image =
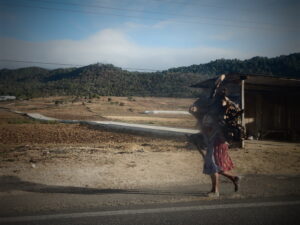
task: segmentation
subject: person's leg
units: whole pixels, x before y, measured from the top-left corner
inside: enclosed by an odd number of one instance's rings
[[[231,173],[227,171],[222,171],[218,173],[220,173],[220,174],[226,177],[232,181],[234,181],[234,178],[237,176],[235,176]]]
[[[217,173],[213,173],[215,174],[211,174],[212,187],[211,192],[215,193],[219,193],[219,174]]]
[[[220,174],[226,177],[232,181],[234,185],[235,189],[235,192],[237,192],[239,188],[239,177],[234,175],[231,173],[227,171],[223,171],[219,172]]]
[[[217,173],[215,173],[215,192],[218,193],[219,193],[219,174]]]
[[[215,185],[216,187],[215,180],[213,173],[211,176],[210,174],[212,187],[210,192],[215,192]]]

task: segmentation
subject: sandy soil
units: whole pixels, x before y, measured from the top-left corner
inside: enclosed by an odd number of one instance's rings
[[[130,188],[187,185],[195,185],[209,182],[209,178],[201,173],[203,163],[200,155],[194,147],[185,141],[170,140],[97,130],[91,127],[73,124],[43,123],[34,121],[19,115],[0,110],[0,176],[16,176],[23,180],[42,184],[55,185],[63,185],[83,187],[112,188]],[[267,141],[247,141],[245,150],[233,149],[230,154],[235,164],[234,172],[240,174],[267,174],[300,175],[300,144],[294,143],[286,143]]]

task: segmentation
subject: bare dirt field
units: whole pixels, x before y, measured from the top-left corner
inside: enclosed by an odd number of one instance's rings
[[[71,97],[53,97],[49,98],[39,98],[28,101],[18,101],[11,103],[0,103],[0,106],[23,112],[34,112],[43,114],[43,115],[60,119],[77,120],[106,120],[127,122],[158,125],[175,127],[194,128],[195,126],[195,119],[190,115],[148,115],[143,113],[144,111],[159,110],[173,110],[188,111],[189,106],[196,100],[194,99],[159,98],[141,97],[102,97],[98,99],[83,99]]]
[[[165,139],[128,134],[97,130],[92,127],[76,124],[61,124],[53,122],[47,123],[38,122],[17,114],[0,109],[0,177],[17,176],[22,180],[41,184],[104,188],[132,188],[183,185],[193,185],[209,183],[209,178],[202,174],[202,159],[195,147],[182,140]],[[142,98],[134,98],[135,101],[124,98],[117,98],[111,97],[112,101],[125,102],[124,107],[115,103],[111,104],[104,98],[90,101],[93,103],[67,103],[55,104],[55,98],[45,99],[35,99],[30,101],[20,102],[1,103],[1,106],[24,112],[39,112],[45,115],[65,119],[80,119],[97,120],[115,117],[119,119],[128,116],[134,123],[134,116],[143,117],[144,121],[162,125],[166,124],[187,127],[193,127],[195,123],[194,118],[187,116],[151,116],[138,114],[145,110],[180,110],[192,103],[192,99]],[[246,141],[246,149],[231,149],[230,154],[235,164],[234,172],[238,174],[287,175],[300,175],[300,144],[269,141]],[[131,107],[130,111],[125,107]]]

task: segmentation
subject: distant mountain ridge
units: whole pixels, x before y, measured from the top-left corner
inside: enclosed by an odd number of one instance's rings
[[[250,59],[245,60],[231,59],[233,60],[224,59],[220,59],[204,64],[197,65],[193,65],[185,67],[172,68],[167,71],[171,72],[183,72],[188,71],[188,72],[204,74],[212,75],[225,73],[242,73],[257,74],[274,75],[274,76],[278,75],[291,77],[295,77],[300,76],[300,53],[295,53],[287,56],[281,56],[272,58],[262,57],[254,57]]]
[[[287,76],[296,78],[300,78],[300,53],[295,53],[285,56],[281,56],[273,58],[260,57],[256,57],[246,60],[232,59],[234,60],[222,59],[216,60],[205,64],[193,65],[185,67],[171,68],[167,70],[159,72],[133,72],[121,69],[110,64],[94,64],[83,67],[75,68],[69,68],[50,70],[37,67],[30,67],[12,70],[6,69],[0,70],[0,95],[13,95],[18,97],[25,98],[58,95],[70,95],[91,97],[100,96],[150,96],[173,97],[194,97],[198,95],[199,91],[188,86],[208,78],[225,73],[238,73],[261,74],[280,76]]]

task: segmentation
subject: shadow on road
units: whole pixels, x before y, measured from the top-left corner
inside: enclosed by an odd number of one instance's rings
[[[130,190],[122,189],[102,189],[83,187],[64,186],[54,185],[49,185],[31,182],[21,180],[21,179],[15,176],[0,176],[0,192],[15,191],[13,190],[41,193],[53,193],[76,194],[82,194],[86,195],[93,194],[130,194],[153,195],[172,195],[195,196],[207,196],[206,192],[178,192],[174,191],[154,190],[148,190],[128,189]]]

